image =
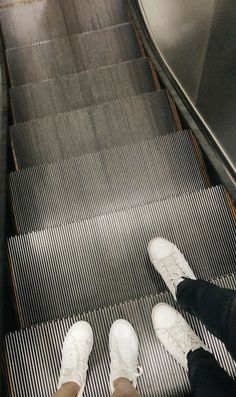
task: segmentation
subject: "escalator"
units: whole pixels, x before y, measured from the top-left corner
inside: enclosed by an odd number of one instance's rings
[[[158,235],[175,242],[187,258],[197,276],[221,286],[234,289],[236,285],[235,254],[235,210],[230,195],[222,185],[211,185],[200,147],[195,137],[186,125],[182,126],[175,104],[147,55],[125,0],[46,0],[13,3],[6,0],[1,2],[1,20],[10,85],[9,90],[13,121],[9,130],[15,169],[9,176],[10,202],[15,229],[7,244],[9,269],[17,315],[18,328],[5,336],[4,370],[9,396],[19,397],[36,395],[46,397],[55,393],[60,367],[62,341],[70,326],[79,319],[87,320],[94,330],[95,342],[90,364],[85,396],[101,395],[109,396],[109,369],[108,334],[113,320],[122,317],[130,321],[137,331],[140,343],[140,361],[145,373],[140,379],[139,388],[143,396],[184,396],[189,390],[187,374],[168,354],[157,341],[151,323],[151,309],[156,303],[164,301],[176,306],[164,283],[151,264],[146,250],[149,240]],[[236,375],[234,363],[221,342],[208,333],[198,320],[183,313],[196,332],[214,352],[221,365],[232,375]]]

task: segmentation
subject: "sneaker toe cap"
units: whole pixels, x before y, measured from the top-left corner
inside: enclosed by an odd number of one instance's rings
[[[175,324],[178,313],[174,308],[169,305],[164,303],[160,303],[153,308],[152,315],[153,327],[154,325],[155,330],[161,329],[168,328],[174,325]]]
[[[111,349],[113,345],[122,344],[124,340],[129,340],[130,345],[133,348],[137,349],[138,347],[138,338],[136,333],[134,329],[130,323],[127,321],[122,319],[114,322],[111,328],[109,336],[109,344]]]
[[[90,324],[84,321],[80,321],[73,324],[68,333],[68,337],[71,337],[77,340],[87,339],[92,340],[93,338],[93,332],[91,327]]]
[[[130,336],[134,334],[135,334],[135,332],[131,324],[127,321],[123,319],[119,319],[121,320],[116,320],[113,324],[111,328],[110,334],[116,337]]]
[[[148,251],[150,258],[150,259],[155,258],[160,259],[164,258],[169,255],[172,250],[174,246],[174,244],[167,240],[163,238],[158,237],[150,241],[148,245]]]

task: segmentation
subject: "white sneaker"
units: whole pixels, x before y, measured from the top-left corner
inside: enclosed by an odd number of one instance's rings
[[[153,308],[152,315],[152,320],[155,331],[157,337],[164,346],[169,353],[186,369],[188,368],[187,360],[187,356],[189,352],[197,349],[202,348],[209,351],[202,341],[201,341],[188,324],[177,310],[165,303],[160,303]]]
[[[131,324],[125,320],[120,319],[114,322],[111,328],[109,338],[109,344],[111,361],[110,376],[110,385],[112,393],[114,392],[114,387],[113,382],[117,379],[122,377],[128,379],[136,388],[137,382],[137,377],[143,373],[142,369],[138,365],[138,339],[136,334]]]
[[[88,361],[93,345],[93,334],[91,326],[87,322],[79,321],[73,325],[70,329],[67,334],[63,345],[62,356],[62,360],[60,376],[58,386],[58,391],[62,385],[69,382],[74,382],[80,386],[80,390],[77,397],[81,397],[83,393],[86,381],[86,377],[88,366]]]
[[[195,276],[189,265],[180,251],[174,244],[162,238],[155,238],[149,242],[148,247],[148,251],[150,259],[156,270],[159,272],[176,301],[176,291],[178,284],[186,278],[197,280]]]

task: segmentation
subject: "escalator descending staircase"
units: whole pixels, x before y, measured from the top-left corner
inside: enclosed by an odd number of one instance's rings
[[[179,132],[178,134],[168,135],[162,137],[134,143],[124,146],[112,148],[106,151],[98,152],[52,164],[45,164],[17,172],[10,175],[10,186],[14,215],[19,233],[25,233],[97,216],[104,213],[117,211],[129,207],[162,199],[188,191],[204,188],[204,181],[200,172],[191,139],[188,132]],[[162,167],[165,160],[168,167]],[[25,197],[24,191],[27,191],[27,201]],[[36,218],[35,212],[40,212]]]
[[[131,95],[136,95],[155,90],[155,83],[153,79],[149,63],[145,57],[110,65],[78,73],[63,75],[49,79],[11,88],[10,93],[13,115],[15,122],[21,122],[82,108],[100,104],[121,98],[125,98]]]
[[[107,149],[112,147],[121,146],[129,143],[161,136],[177,130],[176,124],[172,114],[167,93],[164,90],[160,91],[154,91],[121,99],[115,101],[68,112],[61,113],[47,117],[28,121],[12,125],[10,130],[11,134],[11,139],[16,165],[18,169],[30,167],[40,164],[55,162],[59,160],[74,157]],[[30,145],[31,151],[26,150]],[[50,138],[50,144],[47,143]]]
[[[84,320],[90,323],[94,331],[94,347],[90,360],[90,369],[84,396],[95,396],[98,392],[102,396],[110,396],[109,383],[109,362],[108,337],[111,324],[117,319],[124,318],[131,322],[137,332],[140,344],[139,353],[139,360],[146,372],[139,380],[139,389],[142,396],[154,397],[159,396],[183,396],[189,389],[187,374],[165,351],[156,339],[152,326],[150,313],[157,303],[164,302],[175,306],[171,293],[165,292],[93,311],[80,315],[49,322],[10,334],[6,338],[6,349],[8,361],[8,370],[11,375],[11,389],[17,391],[16,396],[50,396],[51,391],[56,389],[60,369],[61,347],[65,335],[74,322]],[[201,323],[193,317],[183,312],[177,307],[202,339],[215,354],[218,361],[231,375],[235,377],[235,364],[221,342],[211,335]],[[236,278],[234,274],[213,280],[215,284],[225,288],[235,288]]]
[[[189,389],[186,373],[164,350],[155,338],[151,323],[151,309],[158,302],[164,301],[175,305],[165,285],[150,263],[146,249],[148,241],[158,234],[175,242],[184,253],[197,276],[228,288],[236,288],[235,251],[235,214],[232,202],[223,186],[211,187],[199,147],[191,131],[182,130],[175,106],[167,91],[160,88],[158,77],[141,44],[124,0],[46,0],[10,5],[10,1],[5,0],[0,14],[11,86],[10,91],[13,121],[10,131],[11,143],[16,169],[9,177],[11,204],[17,235],[8,240],[8,256],[19,327],[5,337],[5,370],[9,393],[13,397],[32,396],[48,397],[55,391],[59,373],[61,345],[67,330],[73,322],[82,319],[88,320],[94,329],[95,339],[85,396],[101,395],[109,396],[109,364],[107,339],[110,326],[115,319],[123,317],[132,322],[138,333],[140,344],[140,362],[144,369],[144,375],[139,381],[140,391],[146,396],[183,396]],[[232,375],[236,375],[235,366],[221,343],[209,334],[198,320],[184,314],[195,330],[215,353],[220,362]]]

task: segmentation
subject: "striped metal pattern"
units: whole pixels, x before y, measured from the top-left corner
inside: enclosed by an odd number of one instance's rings
[[[43,229],[96,216],[107,213],[180,194],[189,191],[204,188],[204,183],[202,178],[189,133],[186,131],[178,134],[173,134],[103,151],[76,158],[66,160],[49,165],[45,164],[18,172],[11,173],[10,178],[11,195],[15,218],[20,233],[24,233]],[[24,196],[27,191],[27,198]]]
[[[176,126],[167,96],[166,92],[162,90],[163,91],[147,93],[88,108],[61,114],[14,125],[10,129],[13,149],[18,168],[25,168],[45,163],[51,163],[63,159],[74,157],[101,150],[123,145],[143,139],[148,139],[157,136],[165,135],[176,131]]]
[[[17,6],[17,7],[28,3],[35,3],[42,0],[1,0],[0,5],[1,3],[1,7],[2,5],[4,9],[5,5],[6,7],[10,7]]]
[[[104,308],[97,311],[40,325],[24,330],[9,334],[5,340],[9,376],[14,397],[32,397],[37,389],[37,396],[48,397],[55,392],[60,371],[61,349],[64,338],[71,325],[78,320],[84,320],[90,323],[94,332],[94,347],[90,358],[86,389],[84,393],[85,397],[98,396],[110,396],[109,385],[109,362],[108,339],[109,331],[112,324],[117,318],[124,318],[132,323],[138,335],[139,341],[139,364],[143,367],[144,373],[138,380],[138,387],[142,396],[149,397],[160,396],[164,397],[175,396],[183,397],[189,389],[187,374],[164,349],[157,340],[154,333],[151,320],[151,310],[158,302],[165,302],[175,306],[172,298],[169,293],[165,293],[125,303],[114,307]],[[212,336],[200,322],[192,316],[181,312],[195,331],[206,344],[214,354],[216,358],[231,376],[236,376],[235,364],[221,342]],[[236,289],[236,278],[234,274],[214,281],[219,286]]]
[[[121,25],[109,27],[105,29],[92,32],[79,34],[43,42],[36,43],[32,45],[19,47],[7,50],[6,54],[10,78],[12,86],[16,86],[56,77],[60,75],[64,75],[79,72],[138,58],[142,56],[132,23],[127,23]]]
[[[114,25],[123,23],[128,21],[127,5],[125,0],[42,0],[32,4],[23,4],[19,7],[13,7],[1,10],[1,23],[6,47],[10,48],[40,41],[43,41],[74,34],[101,29]],[[4,3],[12,3],[17,2],[14,0],[5,0]]]
[[[60,77],[28,85],[12,88],[10,92],[13,114],[15,122],[20,122],[51,115],[59,113],[111,101],[122,98],[155,90],[155,84],[151,72],[148,60],[144,57],[136,60],[121,63],[92,70]]]
[[[165,290],[163,282],[149,261],[146,248],[149,240],[158,235],[175,242],[185,254],[198,277],[208,279],[235,271],[235,226],[227,204],[223,188],[217,187],[184,195],[163,201],[137,207],[124,211],[112,213],[80,222],[13,238],[8,243],[10,263],[21,326],[25,326],[86,311]],[[34,204],[29,201],[29,206]]]

